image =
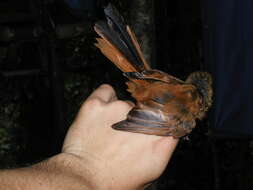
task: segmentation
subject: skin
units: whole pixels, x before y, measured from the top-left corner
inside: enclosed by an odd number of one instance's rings
[[[18,169],[0,171],[0,189],[18,190],[23,189],[29,190],[35,189],[40,190],[44,189],[51,190],[60,189],[65,190],[87,190],[91,189],[102,190],[138,190],[143,189],[160,176],[167,165],[177,144],[178,140],[171,137],[163,137],[118,131],[111,128],[111,125],[126,118],[127,114],[131,109],[133,105],[132,103],[118,100],[112,87],[108,85],[102,85],[90,95],[88,99],[83,103],[77,116],[70,128],[65,139],[61,154],[59,154],[47,160],[30,167]]]

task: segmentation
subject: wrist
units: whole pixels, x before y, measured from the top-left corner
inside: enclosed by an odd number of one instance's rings
[[[62,153],[58,155],[52,160],[48,160],[49,165],[51,161],[54,165],[58,165],[58,166],[63,172],[67,172],[71,175],[80,180],[79,183],[84,184],[87,189],[96,190],[112,190],[115,188],[110,179],[110,175],[103,173],[107,169],[103,166],[104,164],[98,158],[90,155],[86,156],[83,155],[82,157],[75,155],[77,154],[67,153]]]
[[[78,160],[73,156],[65,154],[60,154],[42,162],[29,167],[16,169],[4,170],[0,170],[0,189],[8,189],[15,190],[22,189],[31,190],[35,189],[40,190],[54,190],[56,189],[67,190],[71,189],[76,190],[84,190],[97,189],[94,185],[94,181],[89,172],[79,165]]]
[[[105,163],[101,160],[94,156],[88,155],[90,156],[84,156],[80,157],[75,154],[67,153],[62,153],[55,158],[54,162],[55,162],[61,167],[64,172],[68,171],[73,176],[75,176],[80,179],[80,183],[86,185],[84,186],[88,189],[95,190],[119,190],[117,189],[126,190],[142,190],[145,188],[131,188],[124,185],[122,186],[110,168],[111,168],[109,163]]]
[[[35,165],[30,168],[36,170],[43,175],[45,175],[47,179],[49,186],[50,187],[58,189],[68,189],[83,190],[96,189],[93,171],[83,162],[83,160],[78,157],[74,155],[65,153],[61,153],[47,160]]]

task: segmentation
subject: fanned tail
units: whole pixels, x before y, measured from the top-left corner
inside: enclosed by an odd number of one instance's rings
[[[141,72],[145,70],[151,70],[149,65],[144,58],[139,45],[134,34],[129,27],[125,22],[123,18],[115,8],[110,4],[104,10],[107,22],[101,21],[95,24],[94,28],[97,33],[101,38],[97,38],[97,43],[95,44],[107,58],[111,60],[121,71],[126,72]]]

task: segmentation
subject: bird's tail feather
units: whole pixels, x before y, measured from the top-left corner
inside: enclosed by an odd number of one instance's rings
[[[124,72],[141,72],[145,70],[150,70],[150,67],[146,60],[145,60],[139,44],[138,43],[134,33],[131,30],[129,26],[125,24],[125,22],[123,18],[115,8],[110,4],[104,10],[107,22],[101,21],[95,24],[94,28],[97,33],[101,38],[97,38],[97,43],[95,44],[107,58],[111,60],[118,68]]]

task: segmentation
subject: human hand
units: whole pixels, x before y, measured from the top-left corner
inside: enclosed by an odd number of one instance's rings
[[[148,184],[158,178],[164,170],[177,144],[178,140],[171,137],[164,137],[119,131],[112,129],[111,125],[125,119],[132,106],[127,102],[117,100],[115,92],[109,85],[102,85],[90,95],[90,96],[83,104],[75,120],[69,130],[65,139],[62,151],[64,155],[68,156],[71,160],[71,166],[78,170],[79,175],[89,176],[85,179],[92,182],[94,189],[116,189],[125,190],[142,189]]]

